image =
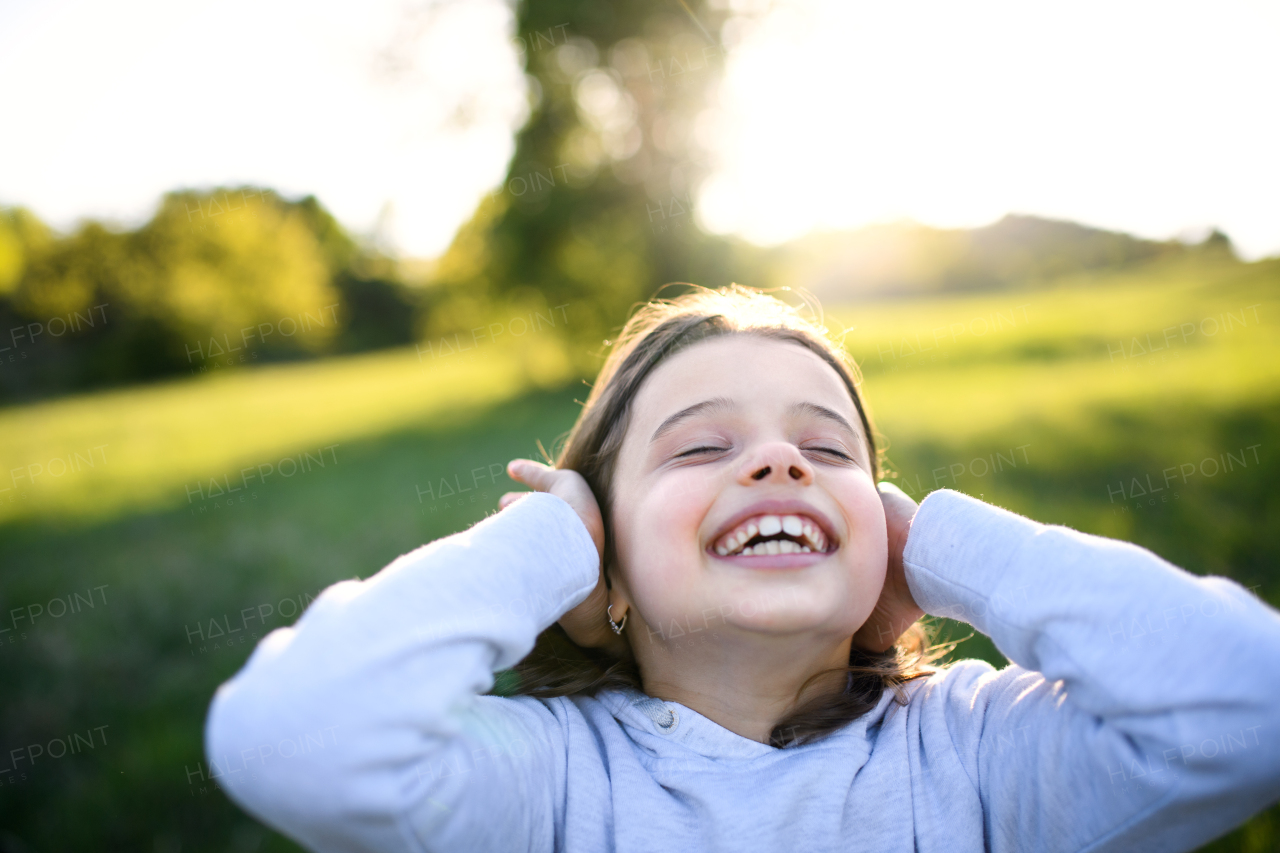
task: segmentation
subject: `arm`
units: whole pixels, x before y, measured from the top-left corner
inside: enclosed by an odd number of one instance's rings
[[[983,663],[959,664],[924,687],[923,698],[943,716],[948,747],[955,750],[982,803],[987,844],[990,850],[1189,850],[1235,826],[1280,795],[1280,615],[1236,584],[1220,577],[1195,577],[1137,546],[1032,521],[945,489],[928,496],[915,516],[904,554],[906,577],[915,601],[928,613],[963,620],[989,636],[1014,665],[996,673]]]
[[[536,493],[465,531],[404,554],[368,581],[343,581],[328,588],[295,625],[265,636],[242,671],[217,691],[206,725],[206,748],[212,769],[231,798],[264,821],[316,850],[422,850],[424,844],[452,849],[510,849],[511,838],[525,839],[531,849],[551,849],[556,815],[563,802],[565,749],[560,722],[537,700],[479,696],[493,686],[493,671],[513,666],[531,650],[537,635],[587,596],[598,582],[598,551],[575,511],[559,497]]]

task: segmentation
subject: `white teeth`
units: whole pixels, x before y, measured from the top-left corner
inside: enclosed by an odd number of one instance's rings
[[[730,551],[726,549],[716,549],[723,555],[729,554],[745,556],[752,555],[771,555],[795,553],[811,553],[815,550],[807,546],[787,540],[771,540],[747,547],[739,551]]]
[[[817,525],[800,516],[792,515],[781,516],[773,515],[764,515],[725,537],[714,549],[720,556],[762,554],[826,552],[827,545],[825,536]],[[779,532],[803,541],[775,540],[747,547],[746,543],[758,535],[764,537],[776,536]]]

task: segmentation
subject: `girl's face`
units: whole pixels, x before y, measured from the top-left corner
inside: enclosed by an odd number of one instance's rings
[[[815,354],[799,344],[736,333],[693,345],[656,367],[635,398],[613,481],[613,530],[620,569],[617,592],[630,603],[633,622],[632,644],[657,643],[688,635],[806,634],[848,639],[867,620],[879,597],[886,572],[887,546],[886,524],[857,410],[838,374]]]

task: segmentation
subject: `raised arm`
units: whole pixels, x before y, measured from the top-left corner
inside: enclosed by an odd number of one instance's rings
[[[916,601],[927,613],[964,620],[989,637],[1014,664],[996,674],[986,664],[962,663],[923,687],[922,723],[945,749],[955,750],[982,803],[987,848],[995,852],[1189,850],[1233,827],[1280,796],[1280,615],[1230,579],[1193,576],[1138,546],[1038,523],[951,491],[930,494],[915,516],[904,554],[907,582]]]
[[[206,749],[212,771],[235,802],[267,823],[315,850],[511,850],[515,838],[532,850],[552,848],[556,812],[563,805],[565,750],[561,725],[549,709],[535,700],[482,696],[493,684],[493,672],[516,664],[531,650],[537,635],[590,593],[599,579],[598,551],[570,505],[550,494],[533,494],[469,529],[406,554],[366,581],[344,581],[325,589],[294,627],[276,630],[263,639],[243,669],[217,691],[206,723]]]

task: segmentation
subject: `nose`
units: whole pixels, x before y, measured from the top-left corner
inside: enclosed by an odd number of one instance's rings
[[[787,442],[771,442],[758,446],[750,453],[744,459],[737,478],[741,485],[765,482],[788,483],[798,485],[812,485],[814,477],[813,468],[796,446]]]

